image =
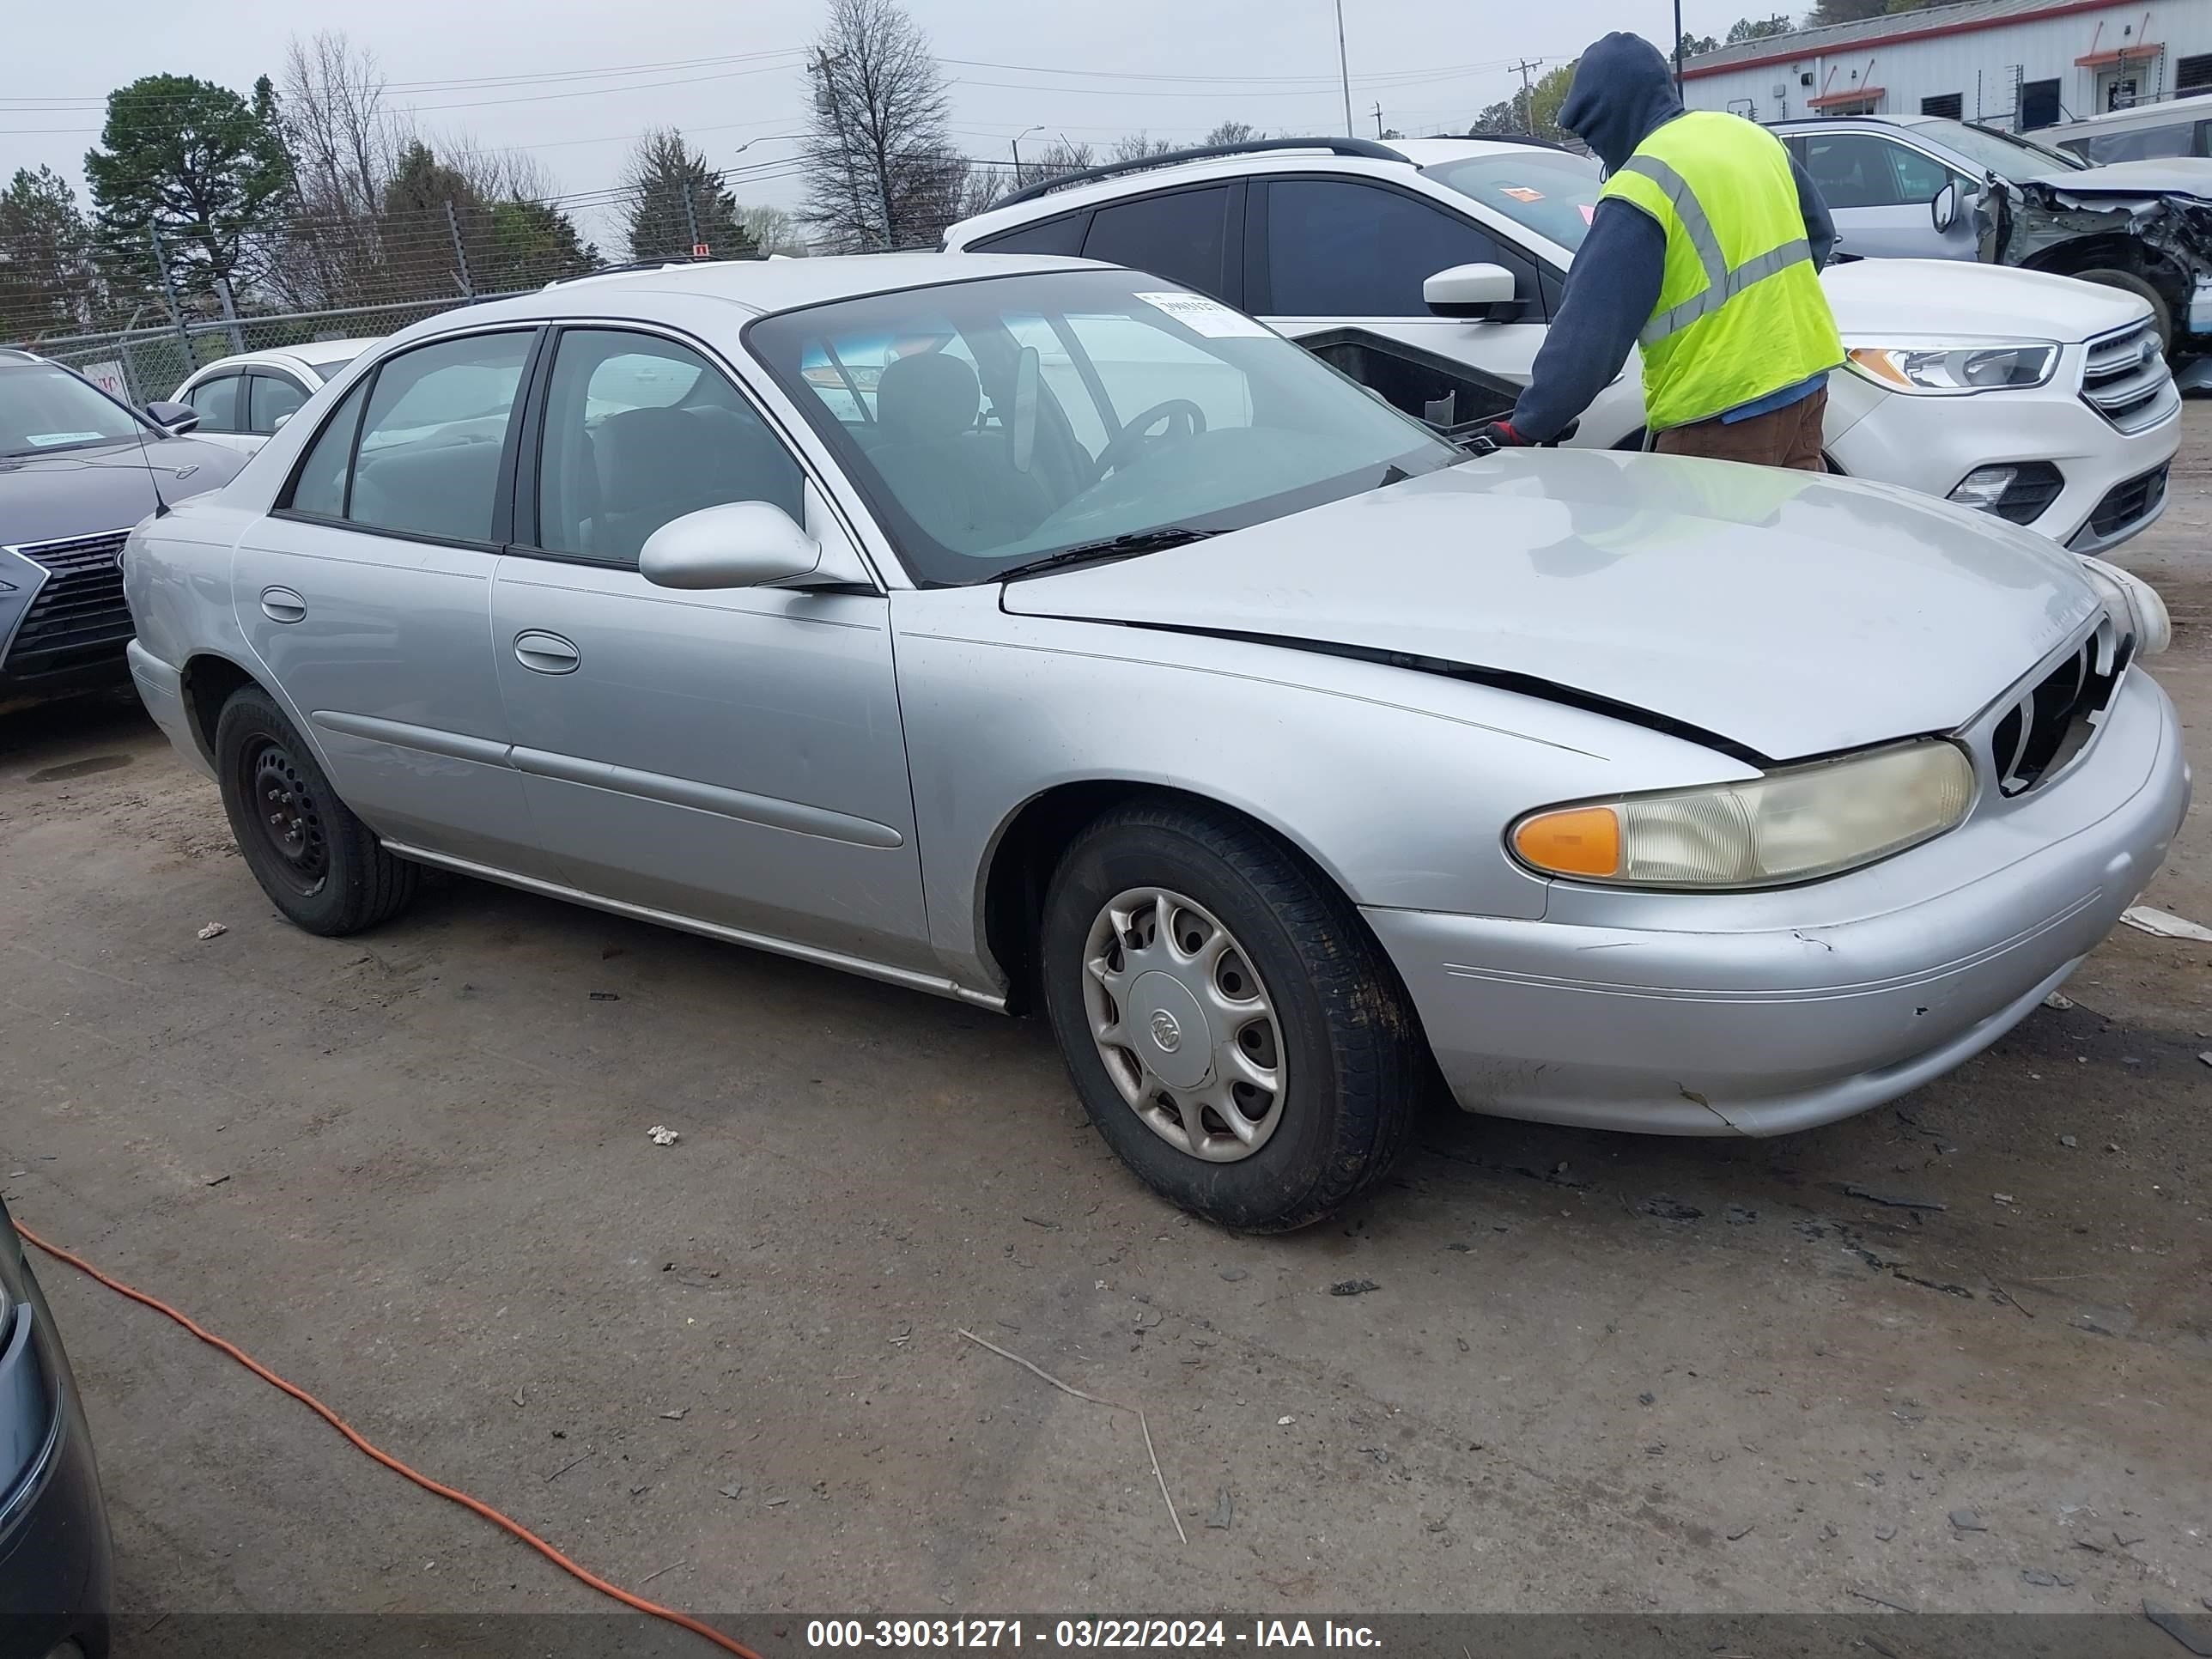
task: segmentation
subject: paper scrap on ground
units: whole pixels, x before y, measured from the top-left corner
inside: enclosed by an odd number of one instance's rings
[[[648,1136],[656,1146],[667,1146],[677,1143],[680,1138],[678,1131],[662,1125],[656,1124],[648,1129]]]
[[[209,940],[221,936],[227,933],[228,929],[225,924],[211,921],[197,931],[196,937],[202,941]]]
[[[1206,337],[1267,337],[1271,331],[1220,302],[1191,292],[1140,292],[1134,296]]]
[[[2212,944],[2212,928],[2154,907],[2137,906],[2124,911],[2121,920],[2126,925],[2157,937],[2189,939]]]

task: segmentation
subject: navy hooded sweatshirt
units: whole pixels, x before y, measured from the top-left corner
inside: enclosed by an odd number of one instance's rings
[[[1647,213],[1620,199],[1600,202],[1570,270],[1562,301],[1510,420],[1515,433],[1529,442],[1547,442],[1579,416],[1618,374],[1657,303],[1663,275],[1666,234]],[[1559,117],[1560,125],[1583,139],[1610,172],[1619,171],[1653,130],[1686,112],[1674,88],[1670,66],[1656,47],[1637,35],[1615,31],[1597,41],[1582,56]],[[1837,239],[1832,220],[1814,185],[1793,159],[1791,164],[1814,267],[1823,268]],[[1791,399],[1779,393],[1745,408],[1782,407]]]

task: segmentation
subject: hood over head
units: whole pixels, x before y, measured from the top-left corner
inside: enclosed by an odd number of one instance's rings
[[[1583,140],[1610,171],[1619,171],[1651,131],[1684,112],[1668,62],[1651,43],[1633,33],[1613,31],[1595,42],[1583,53],[1559,116],[1560,125]]]

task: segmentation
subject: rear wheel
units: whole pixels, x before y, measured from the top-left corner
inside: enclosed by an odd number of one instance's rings
[[[1179,1206],[1239,1231],[1285,1231],[1319,1221],[1381,1177],[1402,1146],[1424,1091],[1420,1048],[1395,976],[1348,902],[1292,852],[1258,827],[1210,808],[1160,804],[1120,808],[1086,830],[1066,853],[1048,892],[1042,945],[1047,1007],[1079,1094],[1099,1132],[1139,1177]]]
[[[385,921],[406,906],[417,889],[419,867],[394,857],[336,795],[316,758],[279,706],[260,687],[248,685],[231,694],[218,719],[214,746],[223,804],[243,857],[264,891],[286,917],[307,932],[329,936],[349,934]]]
[[[2120,269],[2096,268],[2074,273],[2078,280],[2109,286],[2141,296],[2149,304],[2162,350],[2170,355],[2172,349],[2173,329],[2172,308],[2166,298],[2155,286],[2140,275]]]

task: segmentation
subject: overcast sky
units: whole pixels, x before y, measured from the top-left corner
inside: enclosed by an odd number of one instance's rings
[[[0,66],[0,177],[44,161],[82,185],[82,154],[96,141],[107,91],[149,72],[194,74],[247,92],[258,74],[277,72],[288,35],[332,27],[374,52],[400,105],[431,132],[465,132],[484,148],[526,148],[569,194],[611,185],[631,137],[653,125],[678,125],[719,167],[765,170],[732,177],[741,200],[796,204],[800,182],[778,166],[805,114],[799,52],[819,26],[820,0],[224,0],[210,6],[121,0],[98,7],[24,3],[10,6]],[[1027,146],[1066,137],[1103,144],[1130,131],[1188,139],[1231,118],[1280,133],[1342,131],[1332,0],[1115,0],[1101,4],[1054,5],[1032,0],[908,0],[946,65],[956,141],[969,155],[1006,158],[1012,136],[1034,125]],[[1631,28],[1664,46],[1671,26],[1669,0],[1346,0],[1346,34],[1358,129],[1371,135],[1377,100],[1385,122],[1410,134],[1465,126],[1473,113],[1520,84],[1505,65],[1523,57],[1562,62],[1608,28]],[[1719,33],[1745,9],[1739,0],[1683,0],[1691,31]]]

